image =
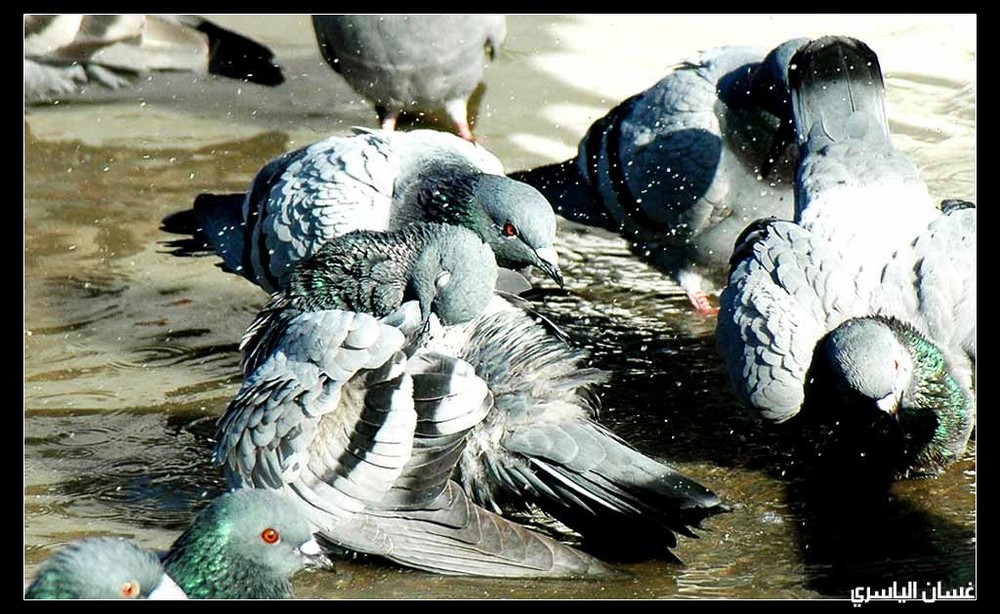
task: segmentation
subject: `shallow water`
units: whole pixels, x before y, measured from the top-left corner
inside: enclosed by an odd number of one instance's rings
[[[70,103],[28,109],[25,116],[24,532],[25,580],[52,550],[86,534],[131,535],[150,547],[166,548],[199,507],[225,487],[208,460],[213,424],[239,386],[237,340],[267,297],[243,279],[221,273],[214,258],[178,258],[167,253],[158,222],[203,192],[242,191],[263,162],[290,149],[356,125],[374,125],[374,114],[319,58],[306,16],[227,16],[219,19],[274,48],[289,80],[277,89],[177,74],[155,76],[132,91],[90,94]],[[441,577],[367,560],[338,562],[335,571],[302,572],[295,579],[296,596],[308,598],[846,598],[854,586],[884,587],[913,580],[958,587],[976,579],[975,449],[938,479],[897,483],[887,499],[846,492],[850,505],[834,508],[785,472],[792,462],[781,439],[734,403],[713,344],[714,319],[695,315],[677,286],[630,254],[624,239],[560,219],[558,246],[569,292],[543,284],[536,301],[613,375],[603,391],[602,421],[643,451],[680,469],[716,491],[733,511],[707,520],[700,540],[682,538],[675,552],[684,565],[657,561],[623,564],[625,579],[599,581],[520,581]],[[511,171],[570,158],[587,126],[619,101],[659,80],[675,62],[704,48],[725,44],[773,45],[789,37],[841,33],[863,38],[879,53],[888,86],[888,112],[896,144],[915,159],[935,196],[975,199],[976,23],[974,16],[780,16],[657,15],[653,16],[511,16],[507,48],[487,70],[475,134]]]

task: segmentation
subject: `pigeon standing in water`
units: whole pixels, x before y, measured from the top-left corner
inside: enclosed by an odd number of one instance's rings
[[[114,537],[97,537],[76,540],[49,557],[39,568],[24,596],[29,599],[186,599],[185,593],[166,573],[157,553],[142,548],[130,540]]]
[[[24,87],[26,104],[60,99],[92,83],[111,90],[127,87],[149,71],[178,70],[213,74],[270,86],[280,85],[284,80],[280,67],[272,62],[273,53],[264,46],[202,18],[191,15],[24,15]]]
[[[790,57],[807,39],[790,39],[769,52],[750,47],[734,46],[713,49],[682,63],[654,86],[625,100],[592,125],[580,143],[577,157],[560,163],[512,173],[510,177],[534,185],[549,199],[557,213],[568,219],[618,232],[631,241],[633,250],[670,275],[682,287],[698,312],[715,313],[708,296],[724,287],[733,241],[750,221],[769,215],[788,220],[793,216],[793,173],[797,156],[786,73]]]
[[[762,220],[748,226],[735,245],[729,284],[722,294],[716,337],[738,396],[770,420],[793,424],[822,422],[830,444],[855,451],[854,458],[884,459],[877,472],[894,477],[935,474],[959,457],[971,435],[975,420],[975,206],[961,200],[935,205],[912,162],[892,146],[884,106],[884,86],[877,55],[863,42],[844,37],[825,37],[802,47],[793,59],[789,75],[795,124],[801,155],[796,176],[796,221]]]
[[[186,531],[175,540],[164,560],[166,570],[190,598],[227,599],[287,599],[293,596],[290,578],[304,566],[321,564],[320,547],[313,537],[309,524],[294,504],[274,491],[243,489],[221,495],[200,512]]]
[[[226,267],[271,292],[283,287],[295,262],[315,252],[325,241],[353,230],[388,230],[421,220],[467,226],[490,244],[500,265],[515,270],[534,265],[561,285],[562,279],[554,246],[556,222],[550,203],[532,186],[506,178],[500,161],[485,149],[446,133],[430,130],[406,132],[365,131],[346,137],[336,136],[283,155],[268,163],[257,175],[246,194],[201,194],[191,208],[165,218],[164,231],[193,236],[173,242],[176,254],[187,255],[213,251],[222,257]]]
[[[596,575],[610,572],[602,562],[476,506],[450,477],[464,449],[467,433],[484,418],[489,391],[466,361],[422,347],[428,329],[465,323],[483,311],[493,295],[497,271],[491,248],[466,228],[436,224],[414,224],[392,232],[354,231],[331,241],[296,266],[285,290],[273,296],[243,337],[244,383],[217,426],[216,458],[232,485],[278,489],[297,502],[323,538],[350,550],[382,556],[401,564],[438,573],[514,577]]]
[[[312,20],[321,53],[328,63],[358,93],[373,102],[382,128],[392,131],[401,112],[419,112],[443,109],[454,124],[459,135],[466,140],[475,140],[468,119],[468,100],[482,79],[486,62],[493,59],[506,35],[506,18],[501,15],[474,14],[470,15],[313,15]]]

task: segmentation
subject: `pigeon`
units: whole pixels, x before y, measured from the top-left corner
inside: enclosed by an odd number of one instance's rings
[[[570,220],[610,230],[630,240],[634,251],[662,270],[683,288],[698,313],[716,313],[709,296],[714,295],[725,285],[732,244],[743,228],[754,219],[771,216],[790,220],[793,214],[793,175],[797,154],[786,75],[789,58],[808,38],[790,39],[770,51],[744,46],[726,46],[704,51],[696,57],[682,62],[656,84],[620,103],[591,126],[580,142],[577,156],[564,162],[511,173],[511,177],[537,187],[549,200],[558,214]]]
[[[582,536],[584,548],[605,557],[630,558],[649,555],[679,561],[668,549],[677,545],[676,533],[692,537],[703,519],[727,510],[715,493],[664,464],[646,456],[596,421],[599,400],[593,387],[607,380],[608,372],[584,365],[590,359],[586,351],[574,346],[566,334],[519,297],[498,292],[482,315],[466,323],[433,331],[424,348],[461,359],[475,368],[475,376],[484,381],[489,390],[486,418],[473,430],[457,468],[456,479],[477,503],[494,512],[551,526],[553,519]]]
[[[588,417],[595,413],[585,389],[604,378],[595,371],[579,368],[583,355],[570,349],[560,332],[533,323],[539,317],[508,291],[504,297],[491,300],[491,313],[444,336],[452,357],[458,352],[498,354],[490,362],[468,361],[476,366],[477,377],[511,389],[492,409],[491,418],[474,429],[473,440],[500,441],[482,453],[473,444],[463,456],[464,477],[457,480],[477,503],[496,513],[524,510],[542,495],[553,516],[560,516],[596,540],[598,536],[595,520],[615,519],[620,532],[653,518],[647,534],[635,528],[630,546],[638,542],[670,547],[676,545],[674,531],[689,535],[700,519],[722,509],[717,497],[705,488],[637,452]],[[229,199],[228,210],[238,216],[225,223],[221,212],[209,217],[204,199],[196,203],[195,213],[202,212],[204,236],[216,243],[214,249],[224,256],[228,266],[270,291],[285,287],[290,274],[274,275],[267,271],[292,271],[294,263],[321,246],[321,238],[310,238],[304,243],[288,233],[285,210],[298,210],[291,205],[272,215],[249,216],[257,223],[242,225],[236,197]],[[541,444],[536,458],[531,458],[535,448],[513,434],[551,427],[562,431],[563,446],[593,441],[594,459],[612,458],[641,468],[636,476],[612,466],[599,476],[586,465],[591,459],[572,458],[560,444]],[[552,228],[527,245],[551,244],[555,219],[548,204],[524,183],[510,189],[522,188],[526,198],[500,209],[515,212],[516,225],[527,229],[518,236],[532,238],[538,227]],[[344,150],[347,145],[381,143],[383,139],[406,143],[422,134],[463,151],[476,152],[482,149],[451,135],[428,130],[402,133],[363,133],[350,138],[336,137],[311,147]],[[363,220],[374,220],[373,227],[384,228],[386,224],[369,215],[363,215],[322,193],[321,189],[308,190],[338,205],[321,218],[324,228],[320,229],[309,212],[322,208],[305,209],[302,223],[291,227],[322,230],[322,238],[334,237]],[[531,463],[553,463],[552,455],[563,455],[554,470],[571,476],[589,495],[562,493],[561,487],[542,487],[555,476],[532,477]],[[532,251],[505,237],[502,227],[489,235],[498,264],[518,265],[526,262]],[[268,249],[244,250],[244,237],[252,237],[273,217],[280,226],[265,244]],[[525,348],[537,343],[544,351],[504,354],[498,339],[517,340],[522,335]],[[543,391],[531,374],[542,367],[550,370],[554,381]],[[258,176],[248,200],[260,200],[255,195],[264,177],[273,176],[267,167]],[[505,248],[516,245],[526,260],[512,260]],[[291,178],[284,183],[305,193],[301,183]],[[601,501],[572,505],[582,495]],[[628,484],[638,495],[613,492]],[[634,483],[639,478],[650,483],[645,491]],[[165,224],[177,230],[177,213]],[[524,365],[503,370],[505,360]],[[418,189],[397,179],[410,194]],[[519,220],[542,219],[542,223],[521,224]],[[246,253],[257,255],[246,266]],[[484,332],[474,335],[470,332],[478,325]],[[548,248],[539,248],[534,252],[545,256]],[[183,223],[189,229],[199,223],[188,221]],[[260,245],[259,235],[247,243]],[[308,173],[296,169],[295,178]],[[432,208],[443,202],[431,199]],[[270,269],[260,264],[267,257]],[[460,198],[449,202],[469,202]],[[550,261],[556,262],[553,249]]]
[[[468,100],[482,80],[486,60],[493,60],[506,35],[506,17],[501,15],[473,14],[469,15],[313,15],[312,21],[320,50],[327,63],[358,93],[373,102],[383,130],[393,130],[401,112],[431,112],[443,109],[454,124],[459,135],[469,141],[475,140],[468,118]]]
[[[817,405],[832,405],[802,420],[827,415],[835,422],[864,396],[870,413],[863,419],[844,419],[843,429],[883,428],[884,414],[894,415],[910,450],[922,439],[927,448],[914,455],[883,451],[884,458],[912,458],[912,462],[885,467],[895,477],[936,473],[955,460],[972,434],[975,402],[975,205],[964,201],[934,202],[912,161],[892,146],[884,105],[884,84],[877,55],[863,41],[834,35],[809,42],[794,55],[789,76],[795,130],[800,150],[795,183],[795,220],[761,219],[747,226],[734,245],[729,283],[722,293],[716,339],[738,397],[772,422],[786,422]],[[916,406],[942,430],[928,440],[925,425],[917,429],[904,408]],[[834,330],[857,318],[871,334],[858,339]],[[883,389],[887,379],[892,383],[892,400],[868,396]],[[870,439],[871,433],[858,432],[837,438],[845,441]],[[824,373],[818,393],[811,388],[816,373]],[[888,318],[901,323],[888,325],[874,318]],[[895,348],[890,354],[874,348]],[[876,368],[871,361],[886,360]]]
[[[321,566],[325,560],[305,518],[294,504],[276,492],[268,490],[244,489],[222,494],[199,512],[192,523],[174,542],[164,560],[164,568],[190,598],[225,599],[288,599],[293,597],[290,578],[304,566]]]
[[[87,538],[73,542],[43,563],[25,594],[29,599],[105,599],[128,598],[166,599],[209,598],[236,599],[292,597],[290,577],[305,565],[318,566],[324,562],[308,524],[295,505],[273,491],[245,489],[223,494],[209,503],[164,554],[144,549],[130,540],[114,537]]]
[[[808,428],[816,429],[841,470],[846,466],[860,466],[849,473],[881,474],[888,479],[937,475],[962,456],[974,425],[974,399],[953,372],[942,350],[914,327],[893,317],[877,315],[846,320],[820,341],[807,385],[807,406],[802,415],[810,417]]]
[[[224,266],[272,293],[283,287],[295,262],[315,251],[327,240],[355,229],[390,230],[419,220],[467,226],[489,242],[500,265],[511,269],[538,268],[562,286],[563,281],[554,245],[556,218],[548,201],[533,187],[504,177],[501,161],[480,146],[439,131],[386,132],[360,129],[352,136],[335,136],[275,158],[261,169],[246,194],[200,194],[191,208],[165,217],[162,230],[191,237],[172,242],[175,254],[183,256],[215,251],[224,259]]]
[[[155,552],[145,549],[128,539],[117,537],[95,537],[75,540],[51,556],[39,567],[33,580],[24,593],[25,599],[186,599],[185,593],[165,571],[159,556]]]
[[[433,327],[461,325],[482,312],[493,297],[497,270],[491,248],[467,228],[438,224],[411,224],[394,231],[353,231],[328,242],[296,265],[284,290],[274,293],[242,338],[244,382],[217,425],[215,456],[232,486],[276,489],[298,504],[323,540],[352,551],[380,556],[400,564],[434,573],[508,577],[594,576],[611,573],[603,563],[556,540],[527,529],[475,505],[451,477],[465,446],[468,431],[483,420],[487,389],[468,362],[425,349],[422,340]]]
[[[189,15],[95,15],[63,14],[59,15],[24,15],[24,87],[25,103],[30,104],[60,100],[91,84],[114,90],[127,87],[149,71],[176,70],[213,74],[274,87],[284,81],[281,68],[272,61],[273,53],[264,46],[197,16]]]

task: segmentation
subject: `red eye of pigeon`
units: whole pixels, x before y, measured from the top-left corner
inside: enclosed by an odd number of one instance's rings
[[[265,543],[273,544],[279,541],[279,535],[277,531],[272,528],[267,528],[261,533],[261,537]]]

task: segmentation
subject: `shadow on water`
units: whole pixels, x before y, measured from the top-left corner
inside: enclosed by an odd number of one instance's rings
[[[897,581],[900,586],[914,580],[920,588],[940,582],[948,590],[975,582],[975,526],[968,517],[964,522],[945,516],[949,512],[928,509],[919,492],[900,494],[900,490],[926,490],[933,486],[925,481],[889,488],[867,488],[848,478],[835,483],[797,478],[787,484],[787,497],[790,507],[798,518],[798,540],[810,586],[822,594],[843,599],[856,587],[887,588]],[[955,475],[959,466],[948,472]]]

